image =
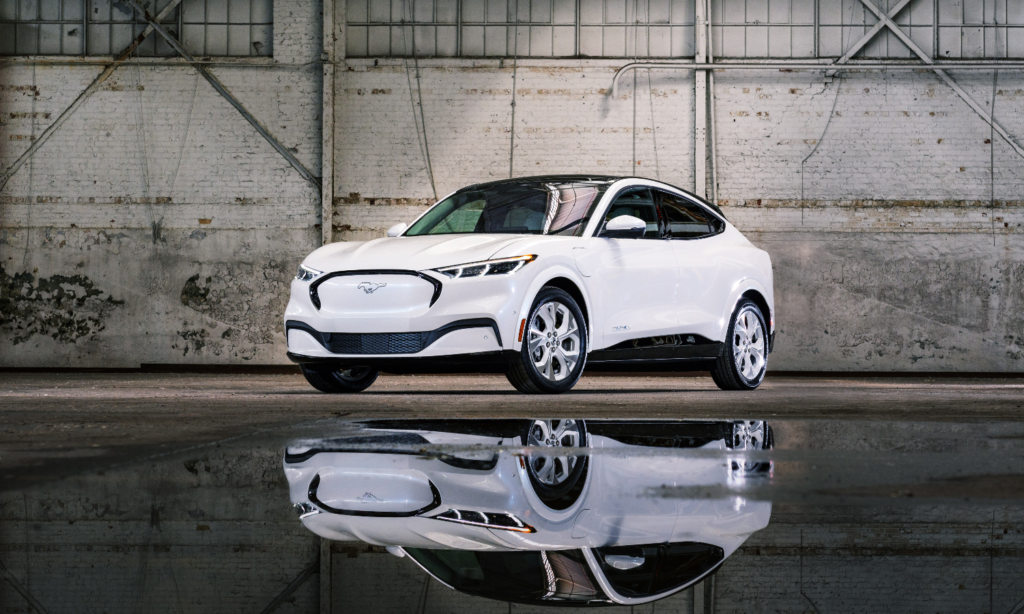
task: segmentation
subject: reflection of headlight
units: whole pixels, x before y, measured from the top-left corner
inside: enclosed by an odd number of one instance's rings
[[[296,277],[297,280],[309,282],[323,274],[323,272],[306,266],[300,263]]]
[[[477,262],[440,268],[434,270],[450,278],[462,278],[509,274],[514,273],[536,259],[538,255],[526,255],[514,257]]]
[[[440,520],[492,529],[513,531],[523,533],[534,533],[536,529],[512,515],[503,513],[489,513],[451,509],[433,518]]]

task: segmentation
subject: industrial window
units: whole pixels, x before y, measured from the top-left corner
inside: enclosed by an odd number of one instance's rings
[[[347,4],[347,56],[352,57],[394,56],[441,57],[676,57],[693,55],[694,0],[349,0]]]
[[[0,55],[116,55],[123,51],[147,25],[125,2],[106,0],[0,0]],[[162,22],[171,34],[178,37],[189,52],[197,56],[272,56],[272,0],[183,0]],[[176,53],[159,35],[151,34],[138,49],[138,54],[144,56],[172,56]],[[172,0],[157,0],[156,6],[148,8],[154,15],[161,12]]]
[[[347,0],[347,53],[349,57],[602,57],[629,58],[693,57],[694,0]],[[712,51],[717,58],[835,58],[843,55],[879,21],[861,0],[712,0]],[[1024,58],[1024,0],[912,0],[893,20],[925,53],[942,58]],[[886,27],[856,54],[863,58],[915,58],[913,52]],[[888,13],[900,0],[872,0],[879,9]]]

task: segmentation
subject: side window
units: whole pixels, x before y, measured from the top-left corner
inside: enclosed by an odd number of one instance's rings
[[[657,210],[651,192],[646,187],[627,191],[619,195],[609,208],[605,219],[605,223],[619,216],[628,215],[641,219],[648,225],[643,239],[660,239],[659,219]]]
[[[658,192],[659,198],[666,220],[666,237],[676,239],[695,239],[715,234],[721,230],[721,221],[716,218],[702,207],[678,196],[663,192]]]

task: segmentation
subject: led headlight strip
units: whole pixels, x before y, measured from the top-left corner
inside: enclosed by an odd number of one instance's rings
[[[536,530],[513,515],[505,513],[488,513],[473,511],[451,509],[433,518],[440,520],[456,523],[499,530],[504,530],[523,533],[534,533]]]
[[[300,264],[295,278],[301,281],[311,281],[323,274],[323,272],[304,265],[305,264]]]
[[[485,261],[475,262],[440,268],[433,270],[450,278],[463,278],[510,274],[514,273],[522,268],[527,264],[537,259],[537,255],[533,254]]]

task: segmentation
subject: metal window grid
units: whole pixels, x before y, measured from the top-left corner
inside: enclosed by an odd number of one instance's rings
[[[147,25],[127,4],[117,0],[0,0],[0,55],[114,55],[126,48]],[[273,0],[185,0],[162,22],[195,56],[272,56]],[[177,55],[162,37],[150,36],[138,47],[139,56],[172,56]],[[157,0],[157,5],[150,10],[155,14],[166,7],[170,0]]]

